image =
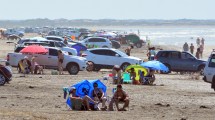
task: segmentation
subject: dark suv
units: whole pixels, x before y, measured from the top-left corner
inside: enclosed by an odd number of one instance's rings
[[[161,51],[160,51],[156,54],[155,59],[161,62],[166,65],[169,69],[170,70],[169,72],[173,71],[180,72],[193,72],[200,71],[202,75],[205,65],[206,61],[200,60],[198,59],[190,53],[188,52],[172,51],[167,50],[163,50]]]

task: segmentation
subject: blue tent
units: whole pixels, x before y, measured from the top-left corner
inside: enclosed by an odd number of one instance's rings
[[[71,86],[71,87],[75,87],[76,89],[76,94],[81,97],[85,97],[83,96],[88,95],[90,97],[92,97],[92,92],[94,88],[93,89],[93,84],[96,83],[98,84],[98,88],[102,89],[104,92],[105,93],[106,93],[107,87],[99,80],[84,80],[82,81],[77,83]],[[72,104],[69,98],[68,98],[66,102],[69,107],[73,106],[72,105]]]
[[[77,50],[77,55],[80,56],[81,55],[80,51],[86,51],[87,49],[88,48],[80,43],[75,43],[77,44],[72,45],[72,49],[73,48]]]

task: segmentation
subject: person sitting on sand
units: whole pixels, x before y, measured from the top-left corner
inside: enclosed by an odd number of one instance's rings
[[[121,80],[121,69],[118,65],[114,65],[113,70],[112,68],[112,73],[113,77],[112,75],[113,81],[113,83],[116,84],[120,84]]]
[[[23,72],[26,74],[30,73],[31,71],[31,63],[26,55],[22,61],[22,63],[24,70]]]
[[[32,57],[31,64],[32,65],[31,68],[31,72],[35,74],[37,74],[37,71],[39,71],[39,74],[43,74],[43,67],[38,64],[35,60],[35,57]]]
[[[154,76],[155,70],[150,70],[149,74],[145,77],[144,78],[144,83],[142,84],[147,85],[153,85],[153,84],[155,80],[155,74]]]
[[[127,93],[122,89],[122,85],[120,83],[118,86],[117,84],[117,89],[112,98],[109,105],[109,110],[112,111],[113,111],[113,103],[117,104],[116,105],[117,110],[120,111],[126,111],[126,109],[125,108],[129,106],[129,97]],[[119,102],[123,102],[124,104],[122,108],[119,108]]]
[[[134,79],[136,78],[136,73],[134,69],[135,68],[131,68],[129,72],[130,73],[130,77],[132,81],[132,83],[136,85],[140,84],[139,80]]]
[[[102,89],[98,88],[98,84],[96,83],[94,83],[93,86],[94,88],[92,92],[93,100],[97,101],[102,102],[102,110],[106,110],[107,109],[107,105],[106,107],[105,103],[107,100],[105,96],[104,97],[104,93]]]
[[[82,104],[83,105],[81,109],[82,110],[86,109],[87,110],[91,110],[90,107],[89,102],[91,102],[95,104],[97,104],[99,103],[93,100],[88,96],[86,95],[82,98],[76,94],[76,88],[74,87],[73,86],[70,90],[69,94],[70,96],[71,101],[80,101]],[[76,109],[74,104],[73,106],[72,104],[73,108],[71,109]]]

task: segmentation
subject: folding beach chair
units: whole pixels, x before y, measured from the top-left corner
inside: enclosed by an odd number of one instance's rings
[[[122,73],[123,83],[132,83],[132,81],[130,77],[130,73],[124,72]]]

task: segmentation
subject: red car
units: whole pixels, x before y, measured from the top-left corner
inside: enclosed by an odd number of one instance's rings
[[[2,64],[0,62],[0,86],[2,86],[6,83],[10,83],[8,82],[12,80],[12,74],[11,70],[8,69],[8,66],[6,66]],[[0,61],[1,62],[6,62],[6,65],[8,65],[8,63],[7,62],[3,60],[4,61]]]

